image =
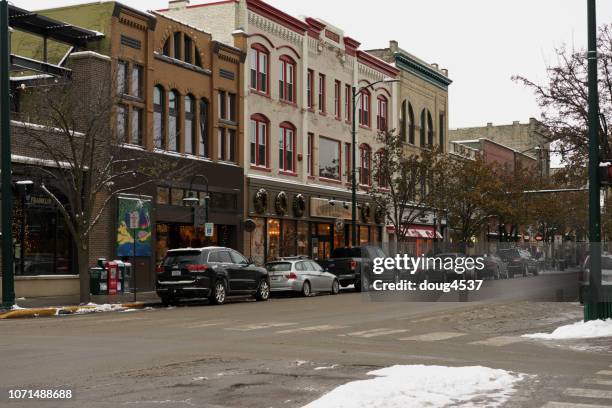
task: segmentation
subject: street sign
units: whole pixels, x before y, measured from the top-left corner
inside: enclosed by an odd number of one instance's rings
[[[134,211],[129,213],[129,227],[130,229],[134,229],[138,228],[139,224],[139,213],[138,211]]]
[[[213,237],[214,233],[214,223],[205,223],[205,236],[208,237]]]
[[[204,227],[207,222],[206,215],[206,208],[203,206],[196,206],[194,209],[194,225],[196,228],[200,228]]]

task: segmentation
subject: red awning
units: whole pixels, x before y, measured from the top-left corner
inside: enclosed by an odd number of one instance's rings
[[[434,228],[431,226],[422,226],[412,225],[408,228],[406,236],[412,238],[430,239],[434,239]],[[395,226],[391,225],[387,225],[386,228],[388,233],[393,234],[395,233]],[[442,239],[443,237],[437,229],[435,232],[435,237],[438,239]]]

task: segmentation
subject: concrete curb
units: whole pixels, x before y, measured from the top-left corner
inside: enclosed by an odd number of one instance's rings
[[[48,317],[53,316],[73,314],[80,310],[87,309],[95,309],[97,306],[82,305],[84,306],[73,306],[53,307],[22,309],[12,310],[4,312],[0,312],[0,319],[30,318],[37,317]],[[131,303],[114,304],[113,306],[125,309],[143,309],[151,303],[139,302],[129,302]]]

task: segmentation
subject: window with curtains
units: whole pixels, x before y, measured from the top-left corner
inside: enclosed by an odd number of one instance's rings
[[[292,103],[295,103],[296,99],[296,82],[295,80],[296,64],[294,60],[288,56],[284,55],[279,58],[279,99]]]
[[[340,81],[336,80],[334,83],[334,114],[335,118],[340,119],[341,117],[341,85]]]
[[[322,114],[326,112],[326,105],[325,101],[326,95],[326,88],[325,75],[323,74],[319,74],[318,87],[318,104],[319,110]]]
[[[194,125],[195,117],[195,98],[191,95],[186,95],[184,103],[185,117],[184,132],[185,136],[184,145],[184,149],[185,153],[192,154],[194,153],[195,144],[196,136],[196,130]]]
[[[295,127],[289,123],[285,122],[279,126],[279,170],[289,172],[295,172]]]
[[[263,45],[259,44],[255,44],[251,47],[250,54],[250,88],[268,95],[268,83],[269,61],[269,53]]]
[[[250,122],[249,130],[250,142],[250,163],[255,166],[262,167],[268,167],[268,155],[267,151],[268,143],[268,131],[269,121],[263,115],[252,115]]]
[[[169,107],[169,117],[168,138],[167,149],[171,151],[179,151],[179,124],[180,96],[177,90],[172,90],[169,94],[168,109]]]
[[[307,73],[307,106],[310,110],[314,108],[314,71],[310,69],[309,69]]]
[[[207,99],[203,98],[200,100],[199,115],[200,119],[199,128],[199,155],[205,157],[210,157],[209,146],[209,116],[210,118],[209,107],[210,105]]]
[[[157,148],[164,148],[165,116],[165,92],[163,88],[159,85],[154,87],[154,96],[153,94],[154,102],[153,126],[154,146]]]
[[[361,93],[359,108],[359,125],[366,127],[370,127],[370,94],[367,90],[363,90]]]
[[[388,103],[386,97],[381,95],[377,99],[377,129],[383,131],[387,129],[388,117]]]
[[[360,184],[365,185],[371,185],[371,179],[372,159],[371,150],[370,146],[366,144],[362,144],[360,147]]]

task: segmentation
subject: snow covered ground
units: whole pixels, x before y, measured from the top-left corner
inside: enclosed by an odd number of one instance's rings
[[[526,375],[481,366],[453,367],[429,365],[397,365],[369,372],[375,378],[351,382],[340,386],[318,399],[308,404],[303,408],[392,408],[453,406],[458,407],[497,407],[507,401],[514,391],[514,385],[526,377]]]
[[[551,333],[540,333],[526,334],[521,337],[552,340],[569,339],[598,338],[599,337],[612,337],[612,319],[608,319],[606,320],[594,320],[586,322],[580,321],[572,324],[559,327]]]

